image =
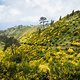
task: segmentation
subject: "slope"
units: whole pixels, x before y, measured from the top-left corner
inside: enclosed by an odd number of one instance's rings
[[[20,36],[20,41],[22,42],[20,46],[19,47],[15,46],[14,47],[14,54],[12,54],[12,51],[10,47],[4,52],[0,52],[1,54],[4,53],[5,55],[6,56],[2,55],[1,57],[0,68],[0,79],[3,80],[80,80],[80,34],[80,11],[75,11],[77,12],[71,12],[73,13],[69,14],[58,21],[54,23],[48,27],[44,29],[42,29],[38,28],[36,32],[33,32],[28,36],[25,32],[23,36],[23,33],[21,38]]]
[[[26,35],[28,35],[25,37],[27,37],[32,33],[36,31],[37,27],[33,26],[26,26],[21,25],[17,26],[14,27],[10,28],[9,28],[6,30],[0,31],[0,35],[2,36],[6,35],[8,37],[13,37],[19,40],[21,39],[19,38],[21,38]],[[2,49],[4,45],[4,44],[0,39],[0,49]]]
[[[50,26],[48,28],[44,29],[38,34],[38,32],[36,32],[30,36],[30,37],[27,43],[30,44],[35,44],[36,43],[38,45],[53,46],[57,46],[55,45],[59,46],[58,45],[63,47],[64,48],[71,47],[69,46],[74,47],[70,45],[80,46],[80,11],[76,11],[76,12],[69,14],[68,15],[64,17],[60,20],[54,23]]]

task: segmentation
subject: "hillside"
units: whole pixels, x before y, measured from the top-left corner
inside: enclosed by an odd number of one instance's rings
[[[56,22],[52,24],[46,28],[42,29],[40,28],[36,28],[38,29],[33,28],[27,31],[25,29],[25,32],[20,34],[23,35],[19,38],[20,40],[20,46],[11,45],[11,47],[9,47],[4,51],[0,51],[0,79],[3,80],[80,80],[80,11],[75,11],[77,12],[73,12],[62,18]],[[14,51],[14,55],[13,53]],[[28,33],[25,33],[26,32]]]
[[[0,31],[0,36],[2,36],[6,35],[8,37],[14,37],[16,39],[20,40],[20,38],[21,38],[26,35],[28,35],[26,37],[30,36],[29,35],[37,30],[37,27],[35,26],[28,26],[18,25],[20,26],[16,26],[11,28],[5,29],[7,30]],[[0,39],[0,47],[1,49],[3,45],[4,47],[4,45],[1,41]]]
[[[64,17],[60,20],[54,23],[50,26],[48,28],[44,29],[38,34],[38,32],[36,32],[31,36],[30,37],[28,41],[25,43],[32,44],[42,45],[49,46],[60,46],[64,49],[67,49],[69,47],[73,48],[76,52],[77,51],[76,48],[78,49],[78,52],[80,52],[79,50],[80,40],[80,11],[76,11],[75,13],[68,14],[68,15]]]
[[[64,42],[66,45],[66,43],[75,41],[79,41],[80,35],[79,36],[80,32],[80,12],[78,11],[77,10],[74,14],[70,14],[65,17],[64,17],[60,20],[56,22],[52,25],[46,29],[42,30],[38,36],[36,36],[36,34],[37,32],[33,34],[33,36],[29,38],[33,41],[30,42],[33,42],[33,45],[36,41],[37,43],[38,44],[42,44],[40,43],[47,44],[53,44],[54,45],[55,44],[60,45],[64,45]],[[37,39],[39,40],[36,40]]]

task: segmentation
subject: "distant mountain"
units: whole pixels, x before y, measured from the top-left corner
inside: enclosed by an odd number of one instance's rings
[[[19,38],[21,35],[22,34],[26,31],[32,27],[20,25],[18,26],[14,26],[16,27],[9,28],[6,30],[2,31],[2,34],[1,35],[14,36],[12,37]]]

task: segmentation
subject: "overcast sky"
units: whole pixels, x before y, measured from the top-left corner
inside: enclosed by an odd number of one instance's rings
[[[21,24],[26,25],[39,23],[39,18],[42,16],[48,17],[46,18],[50,20],[51,19],[56,20],[60,17],[58,16],[64,16],[69,13],[73,10],[79,10],[80,8],[80,0],[0,0],[0,29],[5,29],[9,27],[11,27],[15,25]]]

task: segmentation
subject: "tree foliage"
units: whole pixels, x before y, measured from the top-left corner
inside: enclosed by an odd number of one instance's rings
[[[3,51],[4,51],[9,47],[11,47],[12,52],[14,55],[14,51],[13,48],[16,46],[20,46],[20,44],[18,40],[13,37],[7,37],[6,35],[2,36],[4,35],[0,36],[0,40],[3,42],[4,42],[5,45]]]
[[[48,22],[46,17],[40,17],[40,21],[39,19],[40,24],[44,25],[43,26],[44,28],[45,23]]]

